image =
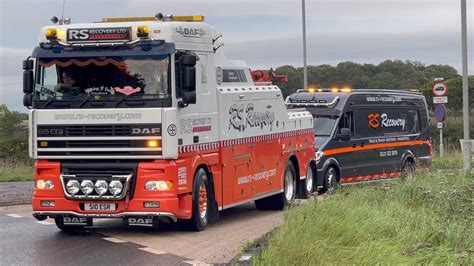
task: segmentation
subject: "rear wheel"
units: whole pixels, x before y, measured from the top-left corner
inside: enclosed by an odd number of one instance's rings
[[[405,181],[411,181],[413,178],[415,170],[415,166],[412,162],[407,160],[403,165],[402,170],[402,179]]]
[[[308,165],[306,173],[306,177],[304,180],[304,182],[301,182],[301,198],[306,199],[310,197],[314,191],[314,181],[315,183],[314,175],[314,171],[312,166],[310,165]]]
[[[204,169],[200,168],[196,173],[194,177],[193,191],[192,218],[186,222],[191,230],[198,231],[203,231],[208,224],[209,216],[209,208],[210,204],[209,199],[209,180],[207,172]]]
[[[255,204],[258,210],[281,210],[292,203],[294,201],[296,193],[296,172],[293,164],[288,160],[285,170],[283,178],[284,178],[284,190],[282,193],[255,201]]]

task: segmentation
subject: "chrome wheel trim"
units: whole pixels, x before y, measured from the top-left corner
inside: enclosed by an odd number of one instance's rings
[[[330,168],[328,172],[328,186],[327,190],[328,192],[332,192],[334,190],[334,186],[333,183],[335,179],[336,181],[336,174],[334,168]]]
[[[285,197],[287,201],[291,201],[293,199],[294,183],[294,178],[292,172],[289,170],[287,170],[285,174]]]
[[[308,193],[312,193],[313,189],[313,171],[311,167],[308,167],[306,174],[305,184],[306,192]]]
[[[207,222],[208,196],[207,188],[205,183],[202,179],[200,184],[199,191],[199,195],[198,199],[199,203],[199,215],[201,219],[204,223]]]

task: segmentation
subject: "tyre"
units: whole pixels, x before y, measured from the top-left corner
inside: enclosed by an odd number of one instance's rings
[[[59,216],[54,218],[56,226],[61,230],[67,232],[82,231],[84,230],[84,226],[80,225],[64,225],[64,218],[61,216]]]
[[[306,178],[302,181],[304,182],[300,182],[300,196],[302,199],[306,199],[310,197],[314,191],[314,186],[315,182],[314,173],[315,172],[312,166],[310,165],[308,165],[306,173]]]
[[[412,162],[407,160],[403,165],[402,170],[401,176],[403,181],[408,181],[408,182],[412,180],[415,172],[415,166]]]
[[[205,229],[208,224],[209,220],[209,208],[210,204],[209,189],[209,178],[207,173],[204,169],[200,168],[196,173],[194,177],[193,189],[193,193],[192,195],[193,199],[192,206],[192,216],[190,220],[186,221],[189,228],[194,231],[201,231]]]
[[[296,172],[293,164],[288,160],[285,170],[283,178],[284,184],[284,190],[282,193],[255,201],[256,208],[260,210],[282,210],[286,207],[290,205],[294,200],[296,195]]]
[[[324,182],[323,193],[327,193],[329,194],[333,193],[336,189],[338,185],[338,173],[336,168],[332,166],[330,166],[326,171],[324,178]]]

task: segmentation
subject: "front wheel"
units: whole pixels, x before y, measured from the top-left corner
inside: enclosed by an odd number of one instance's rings
[[[196,231],[203,231],[208,224],[209,218],[209,208],[210,204],[209,199],[209,180],[207,172],[204,169],[200,168],[196,173],[194,177],[193,191],[192,216],[190,220],[186,222],[188,223],[190,229]]]
[[[324,181],[324,192],[328,193],[329,194],[333,193],[336,189],[338,185],[338,176],[336,168],[332,166],[330,166],[327,170],[325,174]]]
[[[65,232],[72,232],[83,231],[84,229],[84,225],[65,225],[64,222],[65,222],[63,216],[59,216],[54,218],[56,226],[61,230]],[[74,219],[81,219],[79,218],[71,218]],[[70,218],[69,218],[67,219],[72,219]]]

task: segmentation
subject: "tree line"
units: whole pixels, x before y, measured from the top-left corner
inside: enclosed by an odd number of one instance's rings
[[[354,89],[380,89],[405,90],[418,89],[426,96],[429,103],[431,104],[431,87],[435,78],[444,78],[449,88],[449,108],[460,109],[462,105],[462,92],[461,79],[456,69],[448,65],[426,65],[418,61],[387,60],[377,65],[371,64],[361,64],[348,61],[339,63],[335,66],[328,65],[308,66],[308,86],[319,88],[327,88],[348,86]],[[274,70],[277,75],[288,75],[288,83],[277,84],[282,90],[285,97],[299,89],[303,89],[303,68],[287,65],[278,67]],[[470,77],[470,99],[473,103],[474,95],[474,78]]]

